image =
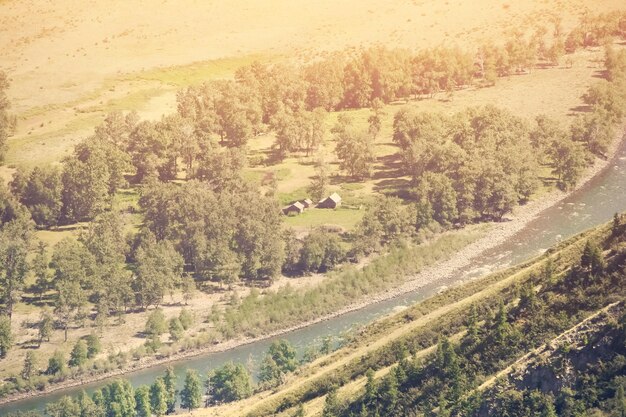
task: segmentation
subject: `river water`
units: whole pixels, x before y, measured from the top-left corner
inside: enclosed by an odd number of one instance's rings
[[[391,312],[405,307],[434,294],[443,287],[519,263],[539,254],[557,242],[589,228],[610,220],[615,212],[626,211],[626,141],[624,141],[610,165],[602,172],[584,186],[557,205],[547,209],[514,236],[496,247],[485,252],[468,267],[445,278],[429,284],[416,291],[351,312],[321,323],[315,324],[279,337],[289,340],[301,354],[308,347],[321,345],[322,341],[329,336],[335,338]],[[194,368],[202,375],[228,361],[240,362],[251,366],[253,372],[258,371],[258,366],[273,339],[267,339],[222,352],[206,354],[172,363],[181,385],[186,369]],[[57,401],[62,395],[76,395],[83,389],[89,394],[109,381],[99,381],[37,397],[22,400],[0,406],[0,416],[15,411],[43,410],[48,402]],[[124,375],[134,386],[151,383],[164,372],[164,364]]]

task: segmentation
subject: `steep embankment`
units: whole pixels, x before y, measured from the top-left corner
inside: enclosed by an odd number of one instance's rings
[[[622,299],[624,240],[623,225],[616,231],[607,225],[581,234],[557,246],[544,255],[525,264],[452,289],[391,317],[376,322],[354,337],[349,345],[328,357],[322,358],[302,369],[282,386],[271,392],[263,392],[241,402],[195,411],[194,415],[218,416],[239,415],[261,416],[294,411],[294,407],[303,404],[307,415],[317,415],[323,409],[325,395],[333,386],[338,387],[337,396],[344,403],[339,414],[357,410],[363,403],[364,375],[368,369],[373,369],[381,387],[387,378],[402,373],[404,380],[394,382],[399,386],[404,407],[426,410],[436,408],[439,402],[431,389],[437,382],[449,386],[449,375],[440,373],[443,365],[433,358],[435,352],[441,352],[440,336],[446,336],[453,348],[463,390],[449,395],[452,405],[460,407],[468,400],[461,392],[478,392],[531,356],[526,354],[551,341],[570,340],[570,335],[595,322],[589,317],[602,316],[596,313]],[[593,272],[586,266],[581,266],[581,254],[588,241],[599,242],[602,248],[595,252],[598,257],[607,259],[602,271]],[[467,319],[473,316],[477,317],[471,325]],[[613,313],[615,306],[606,309]],[[431,381],[426,387],[423,381]]]

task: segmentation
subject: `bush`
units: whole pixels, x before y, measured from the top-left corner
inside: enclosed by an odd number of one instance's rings
[[[150,338],[154,338],[164,333],[168,328],[164,314],[161,309],[157,308],[152,312],[148,318],[146,323],[145,330],[146,335]]]
[[[188,330],[191,326],[193,323],[193,316],[191,312],[186,309],[183,308],[180,313],[179,315],[179,319],[181,324],[184,329],[184,330]]]

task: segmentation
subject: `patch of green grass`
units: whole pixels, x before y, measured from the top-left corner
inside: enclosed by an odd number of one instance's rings
[[[278,199],[281,205],[286,205],[291,203],[298,200],[302,200],[306,198],[310,198],[306,187],[301,187],[289,192],[282,193],[278,193]]]
[[[101,111],[99,112],[107,113],[115,111],[120,111],[125,112],[130,109],[139,110],[149,102],[153,98],[163,94],[164,90],[160,88],[149,88],[141,90],[132,91],[122,98],[112,99],[102,106],[95,106],[85,109],[85,111],[90,112]]]
[[[364,214],[364,210],[360,210],[344,208],[334,209],[318,209],[314,208],[307,210],[302,214],[295,216],[289,216],[285,217],[285,226],[297,229],[309,229],[320,226],[327,225],[334,225],[339,226],[347,230],[352,230],[362,218]]]
[[[11,138],[9,141],[9,145],[6,157],[6,164],[11,165],[30,167],[59,161],[68,154],[73,145],[80,141],[84,136],[88,135],[89,130],[99,123],[102,119],[101,114],[81,114],[74,117],[67,122],[64,127],[58,130],[42,134],[28,135]],[[69,136],[73,134],[77,136]]]
[[[193,63],[194,64],[152,69],[120,78],[126,81],[141,80],[158,81],[165,84],[178,87],[200,84],[208,79],[223,78],[230,78],[238,68],[249,64],[257,60],[267,61],[269,57],[262,55],[248,55],[241,57],[233,57]]]

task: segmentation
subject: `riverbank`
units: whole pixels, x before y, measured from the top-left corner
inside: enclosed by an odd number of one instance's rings
[[[514,214],[501,223],[492,224],[488,235],[469,245],[448,260],[427,268],[409,279],[400,287],[349,305],[331,314],[255,338],[240,338],[194,350],[179,353],[163,358],[147,358],[134,362],[122,370],[118,370],[100,375],[86,376],[82,379],[70,380],[54,385],[49,386],[46,390],[13,395],[0,400],[0,403],[6,403],[30,397],[42,396],[52,392],[61,390],[124,375],[146,368],[186,359],[190,357],[229,350],[235,347],[256,342],[260,340],[280,335],[289,332],[357,310],[374,303],[392,298],[420,288],[428,283],[450,276],[464,267],[470,265],[487,250],[494,248],[511,237],[534,219],[538,217],[542,211],[557,204],[571,194],[573,190],[567,193],[555,191],[545,195],[539,199],[515,210]],[[590,167],[576,189],[582,188],[602,171],[611,165],[617,150],[624,146],[623,140],[615,141],[607,160],[597,160],[593,167]]]

